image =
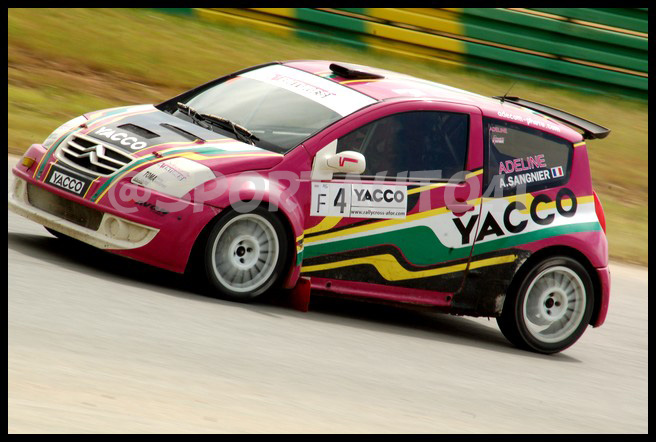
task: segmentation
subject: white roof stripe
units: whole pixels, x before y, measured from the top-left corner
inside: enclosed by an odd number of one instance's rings
[[[244,73],[239,76],[253,79],[283,88],[314,101],[332,110],[342,116],[348,115],[364,107],[378,101],[352,89],[326,79],[307,72],[281,65],[272,65]]]

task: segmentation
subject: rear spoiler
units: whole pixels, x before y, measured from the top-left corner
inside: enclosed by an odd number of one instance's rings
[[[558,109],[516,97],[506,96],[496,96],[492,98],[507,101],[520,106],[534,110],[580,129],[583,130],[583,139],[603,139],[610,133],[610,129],[604,127],[591,122]]]

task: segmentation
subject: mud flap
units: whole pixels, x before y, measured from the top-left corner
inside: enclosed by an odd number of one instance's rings
[[[483,258],[514,254],[516,258],[511,262],[468,270],[463,286],[453,297],[451,313],[478,316],[496,317],[500,315],[503,307],[507,291],[517,271],[530,255],[528,251],[517,249],[508,249],[476,257]]]
[[[303,312],[307,312],[309,308],[311,288],[310,278],[306,277],[300,277],[295,287],[291,290],[290,297],[290,301],[293,308],[299,311]]]

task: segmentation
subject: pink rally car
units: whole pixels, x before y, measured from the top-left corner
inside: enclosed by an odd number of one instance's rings
[[[301,283],[317,291],[378,301],[413,304],[455,314],[496,317],[502,333],[517,346],[543,353],[556,353],[573,344],[590,324],[596,328],[605,321],[609,299],[608,253],[603,209],[592,187],[585,139],[606,137],[610,130],[564,112],[516,97],[487,97],[393,72],[358,65],[320,61],[274,62],[242,70],[205,84],[157,105],[130,106],[87,113],[61,126],[41,144],[31,145],[13,172],[16,178],[8,201],[11,210],[41,224],[58,237],[70,237],[123,256],[179,273],[194,269],[220,296],[239,301],[251,300],[276,288],[292,288]]]

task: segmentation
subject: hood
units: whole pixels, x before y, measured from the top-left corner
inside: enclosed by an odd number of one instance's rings
[[[193,160],[202,162],[209,167],[224,174],[247,170],[259,169],[271,167],[282,160],[282,155],[274,153],[214,132],[159,110],[151,105],[142,105],[110,109],[85,115],[89,119],[85,128],[79,134],[113,147],[133,159],[148,159],[176,157],[183,156]]]

